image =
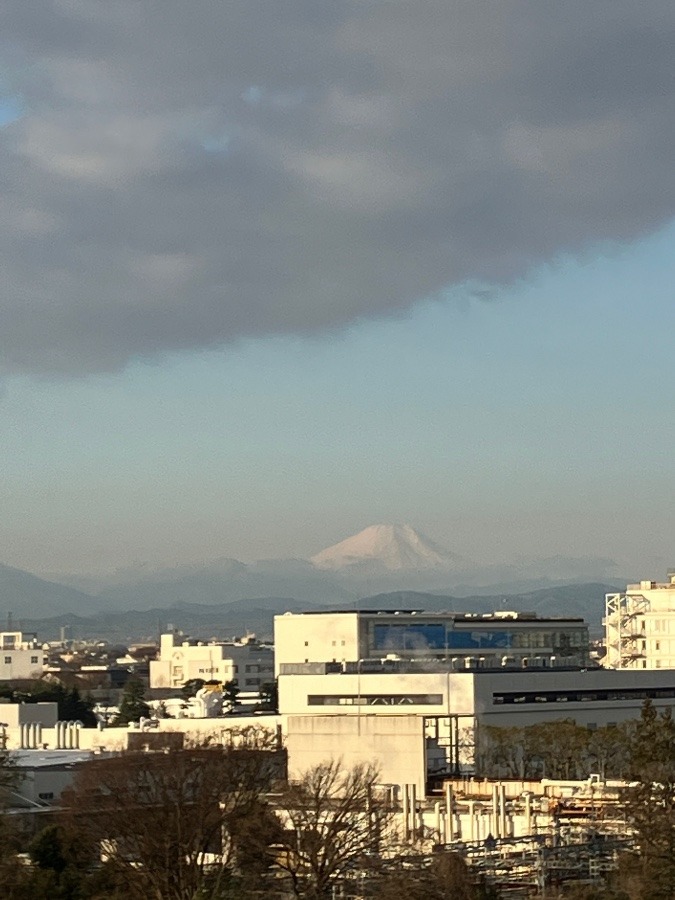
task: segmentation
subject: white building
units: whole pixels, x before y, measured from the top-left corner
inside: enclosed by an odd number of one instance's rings
[[[606,655],[602,662],[606,667],[618,669],[675,669],[675,572],[669,572],[667,583],[644,581],[634,584],[629,584],[624,592],[606,594],[606,613],[604,621],[606,640]]]
[[[262,686],[274,680],[274,650],[250,638],[237,642],[204,642],[179,638],[173,633],[161,635],[159,659],[150,662],[150,688],[180,688],[188,681],[195,679],[224,682],[237,681],[241,693],[258,693]]]
[[[375,672],[348,667],[346,671],[330,671],[330,667],[313,664],[283,667],[279,679],[279,709],[285,723],[290,770],[295,774],[331,757],[341,756],[346,765],[376,760],[385,783],[413,783],[422,793],[430,777],[471,770],[481,731],[487,727],[520,727],[569,718],[590,729],[638,718],[645,700],[650,698],[657,709],[675,708],[675,671],[616,671],[600,668],[584,670],[524,669],[462,671],[401,661]]]
[[[638,718],[645,700],[650,698],[657,708],[675,707],[675,666],[672,671],[616,671],[587,664],[585,624],[579,619],[539,619],[533,615],[495,614],[490,616],[362,611],[343,613],[318,613],[278,616],[275,620],[275,643],[278,672],[279,710],[284,724],[291,772],[296,774],[328,758],[341,757],[346,764],[375,760],[387,784],[413,783],[421,793],[431,777],[471,770],[484,728],[533,725],[568,718],[590,729]]]
[[[582,666],[588,663],[588,629],[582,618],[539,618],[533,613],[499,612],[488,614],[428,613],[419,610],[399,611],[362,611],[288,613],[275,617],[275,658],[277,675],[284,665],[299,663],[338,663],[389,658],[440,660],[452,663],[455,668],[470,668],[546,666]]]
[[[42,647],[38,642],[35,634],[24,634],[19,631],[8,631],[0,633],[0,681],[8,681],[33,678],[40,675],[47,661]]]

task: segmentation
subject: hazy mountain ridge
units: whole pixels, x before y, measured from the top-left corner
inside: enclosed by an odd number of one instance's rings
[[[406,525],[374,525],[314,556],[313,560],[285,559],[244,563],[226,556],[203,563],[156,568],[140,564],[97,578],[82,576],[61,576],[50,581],[8,566],[0,566],[0,617],[11,610],[17,620],[74,614],[86,616],[98,610],[112,611],[165,609],[184,604],[227,605],[255,597],[291,597],[299,604],[344,606],[373,595],[415,591],[430,595],[471,597],[517,594],[569,584],[602,583],[622,584],[614,561],[605,559],[577,559],[558,556],[542,560],[517,559],[513,563],[478,565],[443,548]]]
[[[48,616],[57,612],[71,612],[82,615],[87,615],[99,608],[99,603],[94,596],[57,582],[46,580],[26,571],[5,565],[0,563],[0,613],[3,617],[3,628],[6,623],[7,617],[11,611],[15,622],[26,615],[37,616]]]
[[[252,632],[263,638],[273,637],[273,616],[289,611],[297,612],[323,609],[325,605],[276,596],[260,598],[249,598],[225,604],[180,603],[169,607],[101,613],[87,617],[68,614],[47,618],[27,618],[21,623],[26,630],[36,631],[45,640],[57,638],[61,625],[71,625],[76,638],[101,638],[124,642],[156,639],[158,634],[170,625],[194,636],[223,639]],[[431,612],[441,611],[487,613],[497,610],[510,610],[534,612],[541,616],[581,616],[588,622],[593,634],[600,635],[605,593],[615,589],[614,585],[597,583],[546,588],[521,594],[461,597],[410,591],[399,591],[362,598],[358,601],[331,605],[330,609],[419,609]]]

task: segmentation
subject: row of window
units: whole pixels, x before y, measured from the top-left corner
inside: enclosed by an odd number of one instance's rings
[[[34,665],[39,664],[39,656],[31,656],[30,663]],[[4,663],[7,665],[11,665],[13,660],[11,656],[4,656]]]
[[[421,622],[417,623],[373,623],[370,634],[372,651],[436,651],[503,649],[550,649],[560,652],[583,648],[588,642],[586,629],[570,629],[563,631],[552,631],[539,628],[511,629],[487,626],[478,622],[463,626]]]
[[[357,695],[307,695],[307,706],[334,706],[355,705],[372,706],[377,705],[388,706],[411,705],[439,705],[444,701],[441,694],[361,694]]]
[[[597,702],[656,699],[675,699],[675,688],[637,689],[609,690],[581,690],[562,692],[531,692],[527,693],[519,692],[493,693],[493,701],[494,705],[564,702]]]

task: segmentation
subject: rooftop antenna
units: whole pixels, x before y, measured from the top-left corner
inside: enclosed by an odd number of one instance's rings
[[[8,611],[7,616],[7,631],[10,632],[13,630],[13,613],[12,611]]]

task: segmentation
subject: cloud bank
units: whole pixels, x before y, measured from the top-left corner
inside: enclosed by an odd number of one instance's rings
[[[543,3],[538,0],[427,0],[414,4],[393,0],[323,3],[312,0],[143,0],[4,0],[0,38],[0,100],[6,122],[0,129],[0,371],[73,374],[122,369],[130,360],[168,351],[217,346],[245,336],[319,332],[402,309],[465,279],[498,285],[524,274],[533,264],[607,240],[630,240],[652,231],[675,215],[675,6],[671,0],[604,0]]]

